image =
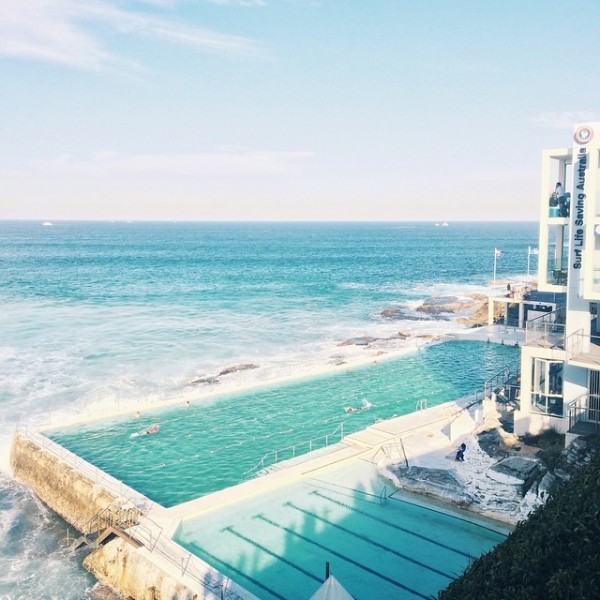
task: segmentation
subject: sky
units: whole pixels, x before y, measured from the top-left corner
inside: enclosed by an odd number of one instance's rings
[[[594,0],[189,0],[0,0],[0,219],[338,221],[538,220],[542,150],[571,146],[574,123],[600,120],[600,2]]]

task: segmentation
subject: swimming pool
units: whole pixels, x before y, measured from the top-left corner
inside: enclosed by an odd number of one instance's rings
[[[519,348],[483,342],[455,341],[428,347],[412,354],[359,368],[346,368],[333,374],[274,386],[267,386],[236,394],[215,395],[192,404],[189,408],[171,407],[143,414],[140,418],[132,416],[104,420],[48,432],[50,438],[166,508],[237,484],[255,476],[254,468],[261,459],[273,451],[295,445],[299,452],[307,452],[324,442],[325,436],[343,428],[345,435],[361,430],[377,421],[413,412],[417,401],[425,398],[429,407],[462,397],[479,389],[485,381],[519,357]],[[132,433],[146,428],[155,422],[160,423],[160,433],[131,438]],[[373,405],[369,410],[345,413],[344,406],[361,406],[364,399]],[[278,453],[278,459],[290,458],[283,453]],[[301,443],[317,439],[311,446]]]
[[[327,561],[335,576],[356,600],[375,598],[431,598],[460,574],[471,561],[503,540],[506,535],[496,529],[469,521],[449,512],[426,507],[396,496],[387,497],[392,491],[377,474],[374,466],[364,461],[357,462],[254,498],[245,498],[240,503],[182,522],[175,538],[177,542],[262,599],[267,600],[309,599],[322,582]]]

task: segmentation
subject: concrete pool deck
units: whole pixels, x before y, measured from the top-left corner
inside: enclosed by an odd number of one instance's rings
[[[122,594],[143,598],[149,588],[160,590],[164,597],[183,598],[218,598],[224,589],[228,592],[224,597],[249,599],[254,597],[214,569],[182,548],[171,539],[181,522],[303,479],[343,465],[351,465],[353,461],[367,461],[381,469],[381,475],[393,481],[386,470],[388,465],[401,464],[442,468],[471,473],[483,459],[477,455],[473,434],[495,416],[481,404],[473,405],[477,398],[469,397],[377,423],[345,438],[335,445],[274,466],[270,472],[240,484],[170,508],[165,508],[149,500],[65,450],[59,451],[41,433],[22,431],[15,435],[11,463],[16,476],[30,485],[42,500],[77,528],[76,510],[83,511],[86,502],[99,512],[115,502],[139,508],[139,523],[127,529],[127,534],[140,545],[136,548],[123,537],[115,539],[88,556],[84,564],[101,581],[118,589]],[[448,337],[452,339],[468,339],[522,346],[524,332],[495,326],[461,331]],[[457,445],[463,441],[468,442],[467,462],[456,466],[452,460]],[[67,493],[78,495],[84,486],[85,490],[64,510],[60,510],[64,499],[57,496]],[[63,479],[53,493],[47,480],[53,474]],[[36,453],[52,453],[52,460],[31,456]],[[28,476],[25,470],[37,466],[37,475]],[[57,466],[67,464],[62,470]]]

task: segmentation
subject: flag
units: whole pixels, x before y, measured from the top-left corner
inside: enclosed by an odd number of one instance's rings
[[[528,251],[530,255],[531,254],[535,255],[539,254],[539,250],[537,247],[531,248],[533,247],[529,247]]]
[[[496,248],[495,247],[494,253],[495,257],[502,257],[504,254],[500,249]]]

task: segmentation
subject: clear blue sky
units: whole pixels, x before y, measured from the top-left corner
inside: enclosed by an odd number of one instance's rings
[[[347,220],[427,220],[538,219],[541,150],[571,145],[573,123],[600,120],[600,1],[502,0],[0,0],[0,219]]]

